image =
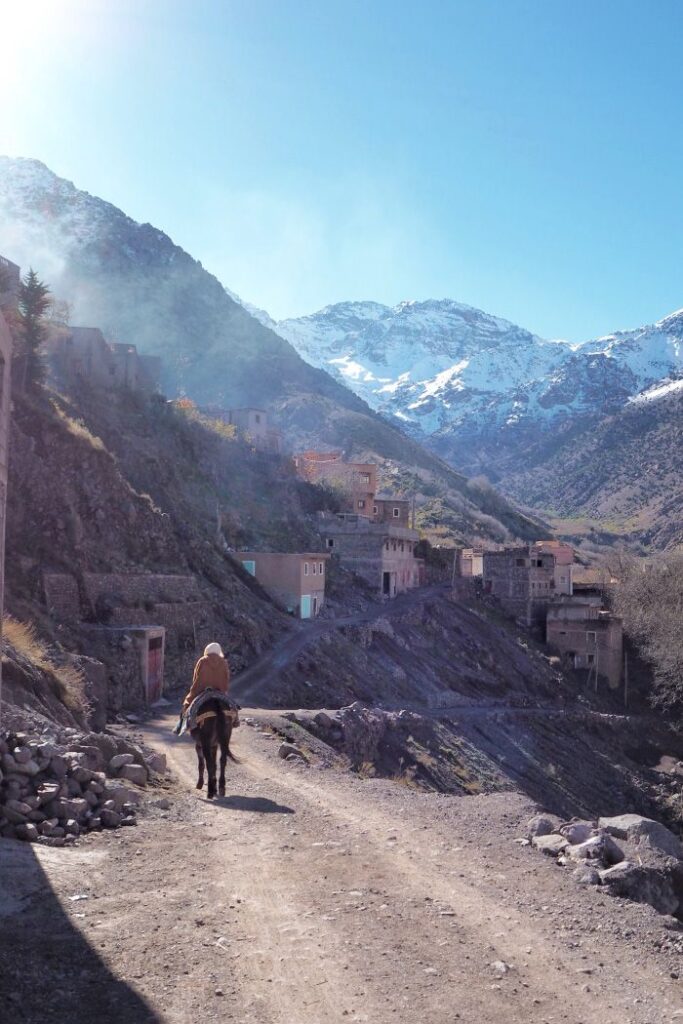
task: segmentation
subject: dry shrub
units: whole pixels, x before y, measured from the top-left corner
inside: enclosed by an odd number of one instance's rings
[[[74,436],[86,442],[94,449],[103,451],[106,450],[103,441],[91,432],[82,419],[75,419],[69,416],[54,400],[52,404],[55,411],[64,424],[67,430]]]
[[[75,665],[67,663],[59,664],[53,658],[47,645],[40,637],[32,624],[20,621],[10,616],[5,616],[2,625],[2,652],[6,653],[7,645],[11,645],[15,652],[40,671],[49,675],[54,680],[61,700],[68,709],[75,712],[86,714],[89,708],[86,692],[86,681],[82,672]]]

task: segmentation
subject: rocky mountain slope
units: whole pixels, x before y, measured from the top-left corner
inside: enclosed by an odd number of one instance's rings
[[[584,429],[559,433],[553,446],[546,445],[530,451],[527,468],[505,476],[505,486],[511,495],[562,520],[584,520],[598,530],[611,531],[646,547],[663,548],[683,543],[681,512],[683,503],[683,378],[654,385],[627,402],[618,412]]]
[[[452,537],[500,539],[510,535],[530,536],[539,530],[501,498],[468,486],[466,479],[372,410],[362,400],[328,374],[307,364],[288,342],[249,314],[213,276],[162,232],[148,224],[138,224],[109,203],[80,190],[37,161],[0,157],[0,252],[24,266],[33,265],[58,295],[73,304],[72,323],[100,326],[111,340],[135,343],[141,351],[160,355],[164,362],[164,386],[168,394],[187,393],[199,404],[264,406],[271,411],[292,447],[325,445],[343,448],[349,456],[374,459],[384,466],[387,485],[401,481],[426,504],[442,502]],[[426,512],[434,519],[435,505]]]
[[[579,428],[620,410],[627,399],[671,374],[683,371],[683,310],[654,324],[579,344],[544,340],[513,324],[452,300],[422,302],[404,302],[392,309],[373,302],[351,302],[333,305],[309,316],[273,325],[311,363],[328,369],[374,408],[400,421],[462,471],[473,474],[484,473],[495,480],[526,465],[529,445],[552,445],[557,432]]]

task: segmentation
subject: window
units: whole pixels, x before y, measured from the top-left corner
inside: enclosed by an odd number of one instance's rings
[[[595,659],[595,655],[593,654],[588,654],[587,657],[587,663],[590,664],[594,664]]]
[[[377,515],[378,511],[378,509],[377,505],[373,505],[373,515]]]
[[[360,474],[360,478],[361,482],[370,484],[370,474],[365,472],[361,473]]]
[[[244,569],[253,576],[256,576],[256,565],[255,560],[243,560],[242,563]]]
[[[304,575],[307,576],[309,575],[309,563],[305,561],[304,566]]]
[[[333,538],[328,538],[326,544],[327,542],[327,547],[331,549],[332,548],[334,547],[334,542]]]
[[[312,572],[314,575],[317,574],[317,563],[313,562],[312,565]]]
[[[561,630],[560,632],[559,630],[559,635],[562,636],[566,636],[567,634],[567,632],[563,630]]]
[[[596,631],[586,631],[586,643],[596,645]]]
[[[518,566],[522,566],[522,568],[525,564],[525,559],[521,558],[517,558],[519,559],[516,559],[516,565]]]
[[[398,518],[400,514],[400,510],[399,507],[393,507],[393,517]]]
[[[365,500],[363,499],[359,499],[357,504],[359,509],[364,509],[365,507]]]
[[[255,422],[259,425],[261,421],[261,417],[259,413],[256,413],[255,416]]]
[[[325,563],[321,562],[319,564],[319,574],[322,575],[323,575],[324,569],[324,564]]]

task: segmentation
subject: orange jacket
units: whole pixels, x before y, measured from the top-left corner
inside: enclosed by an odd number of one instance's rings
[[[185,711],[199,693],[206,689],[211,688],[227,693],[230,681],[230,672],[228,663],[226,659],[217,654],[210,654],[206,656],[202,656],[197,662],[194,671],[192,685],[183,702],[183,710]]]

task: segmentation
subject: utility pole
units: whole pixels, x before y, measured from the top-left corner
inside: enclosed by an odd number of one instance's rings
[[[458,549],[454,547],[453,561],[451,583],[451,588],[454,589],[455,585],[456,571],[457,565]]]
[[[596,635],[595,650],[595,692],[598,693],[598,686],[599,664],[599,652],[597,644],[597,637]]]

